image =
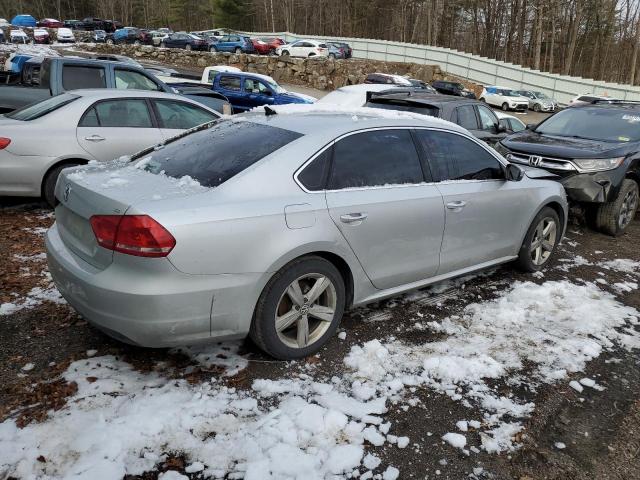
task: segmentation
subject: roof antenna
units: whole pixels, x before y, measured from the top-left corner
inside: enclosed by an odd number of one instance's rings
[[[265,114],[267,116],[276,115],[277,113],[276,111],[268,106],[264,106]]]

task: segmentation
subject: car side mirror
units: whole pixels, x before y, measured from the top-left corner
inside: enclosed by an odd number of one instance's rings
[[[505,175],[507,181],[521,181],[524,175],[523,170],[519,166],[510,163],[506,166],[506,170]]]
[[[530,123],[532,124],[526,124],[526,129],[529,130],[534,131],[537,126],[537,124],[536,124]]]
[[[499,120],[499,122],[496,126],[496,129],[497,133],[501,133],[506,132],[508,131],[508,127],[504,121],[503,120]]]

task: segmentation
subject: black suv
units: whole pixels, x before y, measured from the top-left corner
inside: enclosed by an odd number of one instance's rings
[[[462,83],[449,81],[443,81],[439,80],[437,81],[433,81],[431,84],[433,88],[440,93],[448,95],[464,97],[474,99],[476,98],[476,95],[471,91],[467,89]]]
[[[597,230],[616,236],[622,234],[634,217],[638,206],[638,184],[640,180],[640,103],[618,101],[596,103],[569,108],[559,112],[537,125],[529,125],[526,130],[509,136],[497,145],[496,149],[512,162],[542,168],[557,174],[567,193],[569,200],[584,205]]]
[[[498,119],[494,112],[480,101],[466,98],[446,96],[435,94],[423,93],[418,90],[396,93],[393,89],[380,92],[367,92],[367,107],[414,112],[444,119],[457,124],[467,129],[476,137],[492,145],[503,139],[510,133]]]

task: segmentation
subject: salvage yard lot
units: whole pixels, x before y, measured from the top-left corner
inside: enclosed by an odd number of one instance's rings
[[[0,478],[75,474],[85,478],[156,478],[161,471],[177,470],[191,478],[372,478],[408,478],[639,479],[640,419],[640,377],[636,349],[640,347],[638,279],[640,275],[640,225],[634,221],[626,235],[613,239],[572,223],[554,264],[534,277],[507,266],[347,312],[338,335],[316,356],[297,362],[273,361],[248,342],[213,345],[179,351],[128,347],[101,334],[72,311],[56,293],[47,272],[42,235],[55,218],[42,204],[3,199],[0,216],[0,320]]]

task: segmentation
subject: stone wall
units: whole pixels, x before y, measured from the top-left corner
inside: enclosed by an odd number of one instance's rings
[[[446,76],[437,65],[422,65],[413,63],[391,62],[358,59],[336,60],[321,57],[308,59],[240,54],[200,52],[190,52],[179,49],[161,49],[148,46],[138,46],[124,45],[118,46],[99,44],[83,45],[83,49],[92,52],[108,53],[125,55],[140,61],[152,61],[179,67],[198,69],[213,65],[228,65],[238,67],[244,71],[259,73],[271,76],[278,82],[301,85],[323,90],[331,90],[347,85],[362,83],[368,73],[378,72],[405,75],[428,82],[438,79],[442,79]]]

